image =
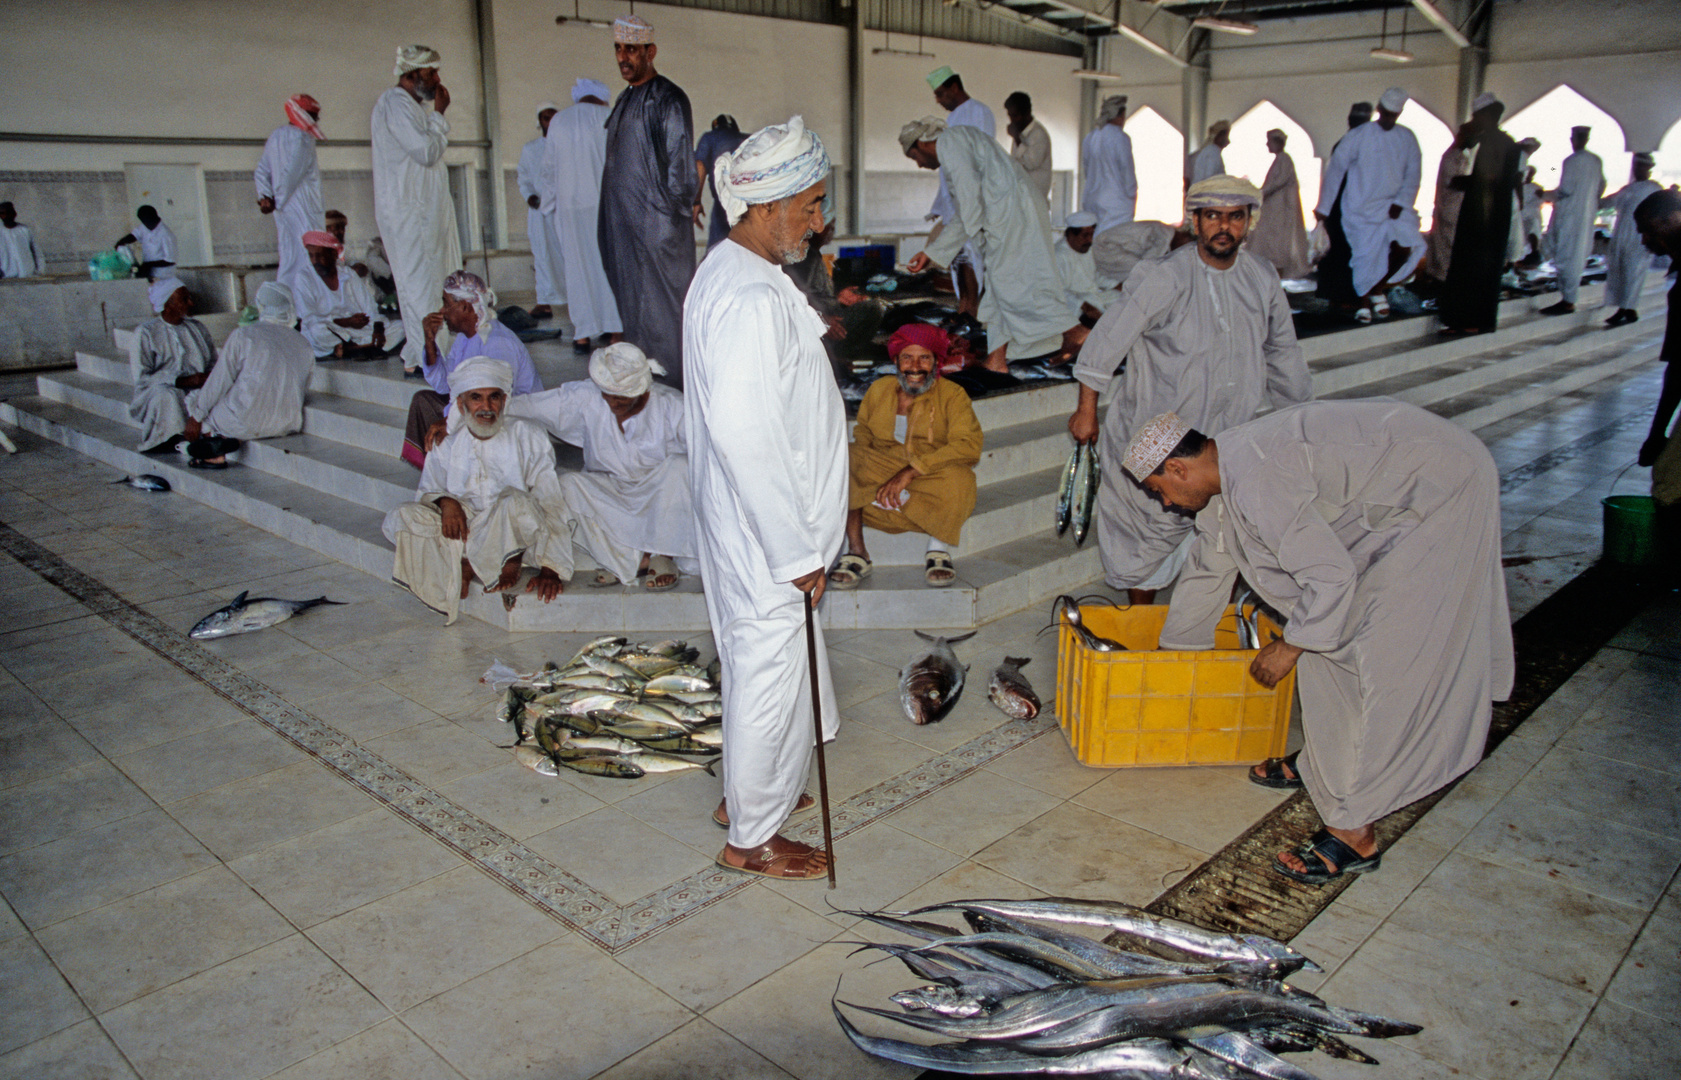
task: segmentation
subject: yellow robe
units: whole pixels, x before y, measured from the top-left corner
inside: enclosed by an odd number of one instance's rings
[[[894,438],[899,384],[895,376],[885,376],[872,385],[861,402],[850,448],[850,509],[862,509],[864,524],[885,533],[921,532],[952,545],[958,543],[962,525],[974,510],[977,488],[974,471],[982,449],[983,435],[966,392],[943,378],[911,403],[907,418],[907,436],[904,444]],[[880,486],[908,464],[921,472],[906,487],[910,498],[898,512],[885,511],[872,505]]]

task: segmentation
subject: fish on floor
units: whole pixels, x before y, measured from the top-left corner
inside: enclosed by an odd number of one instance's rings
[[[1030,657],[1007,657],[991,674],[988,687],[988,698],[1003,712],[1015,719],[1032,719],[1038,715],[1042,706],[1029,682],[1022,673],[1021,668],[1030,662]]]
[[[959,662],[949,645],[974,637],[974,631],[951,638],[932,636],[919,631],[914,631],[919,638],[932,643],[930,648],[914,658],[902,669],[898,688],[902,707],[908,719],[919,725],[940,721],[947,715],[962,692],[967,668]]]
[[[249,594],[246,590],[228,604],[204,617],[188,632],[191,638],[201,640],[212,639],[259,630],[272,626],[316,606],[343,604],[322,597],[306,600],[291,600],[263,597],[248,600]]]
[[[115,485],[126,485],[142,491],[164,493],[172,490],[171,486],[167,480],[154,474],[142,474],[130,477],[126,476],[111,483]]]

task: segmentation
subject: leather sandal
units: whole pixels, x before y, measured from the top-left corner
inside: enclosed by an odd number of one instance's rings
[[[789,821],[807,816],[816,809],[816,800],[811,794],[802,792],[794,808],[787,817]],[[723,828],[728,828],[730,824],[726,802],[722,800],[711,816],[716,825]]]
[[[1299,789],[1304,786],[1297,763],[1300,754],[1300,750],[1282,758],[1269,759],[1261,764],[1262,774],[1258,775],[1252,769],[1247,772],[1250,782],[1260,786],[1278,789]],[[1285,775],[1286,767],[1294,776]]]
[[[855,554],[849,553],[840,556],[828,576],[830,587],[843,590],[857,587],[863,580],[869,577],[873,569],[872,561]]]
[[[1304,872],[1285,865],[1277,855],[1272,867],[1277,873],[1303,883],[1320,885],[1347,874],[1357,874],[1375,871],[1380,868],[1382,852],[1364,856],[1322,828],[1307,842],[1295,849],[1294,853],[1308,867]]]
[[[778,834],[767,843],[748,852],[745,862],[739,865],[728,861],[730,849],[726,846],[715,859],[717,865],[733,871],[774,879],[789,880],[812,880],[827,877],[828,869],[823,849],[792,841]]]

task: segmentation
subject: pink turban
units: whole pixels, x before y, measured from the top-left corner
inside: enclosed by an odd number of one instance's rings
[[[307,247],[316,247],[329,248],[342,253],[342,246],[336,237],[331,233],[319,230],[313,230],[304,232],[300,241]]]
[[[934,356],[936,377],[948,357],[949,340],[945,330],[922,322],[910,322],[894,332],[887,344],[889,356],[896,362],[899,355],[906,347],[914,345],[928,349]]]
[[[315,119],[310,114],[310,110],[319,111],[321,105],[310,95],[300,93],[294,95],[285,102],[284,109],[290,124],[304,131],[317,139],[323,138],[323,134]]]

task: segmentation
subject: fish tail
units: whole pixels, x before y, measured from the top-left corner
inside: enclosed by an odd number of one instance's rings
[[[1024,667],[1031,661],[1031,657],[1014,657],[1006,656],[1004,659],[1005,664],[1012,665],[1018,667]]]

